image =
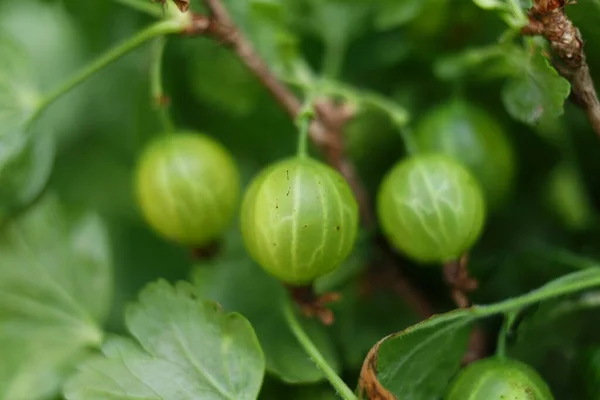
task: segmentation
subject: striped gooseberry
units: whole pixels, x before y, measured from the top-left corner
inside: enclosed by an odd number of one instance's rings
[[[553,400],[554,398],[548,386],[536,371],[528,365],[517,360],[500,358],[489,358],[472,363],[464,368],[451,383],[444,400]]]
[[[338,172],[321,162],[309,158],[299,157],[282,160],[268,167],[256,176],[250,185],[244,197],[241,214],[241,229],[245,245],[251,257],[270,274],[287,284],[298,285],[309,284],[315,279],[332,271],[342,263],[352,251],[358,232],[358,205],[348,184]]]
[[[483,228],[485,216],[485,202],[480,188],[477,182],[463,166],[448,156],[438,154],[415,155],[401,161],[394,166],[384,179],[378,193],[377,205],[378,217],[383,231],[393,245],[408,256],[422,263],[441,263],[456,260],[475,243]]]
[[[439,152],[450,156],[463,164],[479,182],[486,198],[487,203],[491,209],[496,208],[504,202],[510,193],[515,179],[516,169],[516,158],[513,146],[501,125],[490,115],[484,110],[461,99],[454,99],[436,107],[427,113],[419,123],[415,130],[420,152]]]
[[[188,246],[202,246],[219,237],[230,224],[239,201],[240,183],[239,173],[232,157],[224,147],[206,135],[188,131],[163,135],[151,141],[138,161],[135,178],[137,202],[145,219],[159,234],[172,241]]]

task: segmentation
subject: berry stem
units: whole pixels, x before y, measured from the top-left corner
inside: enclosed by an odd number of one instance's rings
[[[164,51],[166,45],[167,39],[164,35],[156,39],[153,53],[153,57],[150,72],[150,81],[152,101],[157,110],[161,123],[166,133],[171,133],[176,129],[168,111],[169,102],[164,92],[162,80],[162,70]]]
[[[147,0],[114,0],[116,2],[129,7],[136,10],[157,18],[163,18],[164,13],[158,3],[151,3]]]
[[[353,392],[337,374],[319,351],[301,326],[293,308],[292,302],[288,298],[284,305],[284,314],[289,327],[298,341],[315,363],[319,369],[323,372],[330,383],[336,390],[341,397],[346,400],[357,400],[357,396]]]
[[[310,127],[313,120],[314,120],[315,114],[313,106],[313,101],[311,96],[308,96],[307,99],[300,110],[296,119],[296,125],[298,129],[298,133],[297,156],[303,158],[308,156],[308,144]]]
[[[504,315],[504,319],[503,324],[501,330],[498,335],[498,338],[496,351],[496,355],[501,358],[506,358],[506,344],[507,338],[518,316],[519,310],[514,310],[509,312]]]
[[[130,38],[124,42],[111,49],[93,61],[81,71],[55,90],[47,95],[39,102],[28,120],[28,124],[34,122],[54,102],[84,82],[89,78],[106,67],[143,44],[154,38],[170,34],[174,34],[183,32],[185,28],[180,21],[172,20],[167,20],[154,23],[145,29]]]

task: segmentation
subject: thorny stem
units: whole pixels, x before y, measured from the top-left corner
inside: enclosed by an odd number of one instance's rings
[[[341,397],[346,400],[356,400],[357,398],[353,392],[337,374],[316,347],[310,338],[302,328],[293,308],[292,302],[287,298],[284,305],[284,313],[286,321],[292,332],[298,341],[317,366],[324,374],[330,383],[336,390]]]
[[[171,134],[175,129],[174,124],[170,117],[168,109],[169,105],[169,99],[165,96],[162,80],[162,70],[164,51],[167,41],[166,37],[160,37],[156,39],[153,53],[153,57],[151,66],[150,75],[151,94],[153,104],[157,109],[164,131]]]
[[[121,44],[111,49],[101,56],[92,62],[81,71],[45,97],[38,104],[28,121],[29,124],[36,120],[50,105],[67,93],[84,82],[93,75],[130,52],[152,39],[158,37],[165,35],[179,33],[184,31],[180,21],[161,21],[154,24],[138,33]]]
[[[565,5],[572,4],[572,0],[534,0],[533,6],[529,11],[529,24],[522,29],[522,35],[541,35],[547,39],[556,57],[554,64],[559,73],[571,83],[572,91],[572,101],[585,110],[594,131],[600,138],[600,101],[596,92],[586,59],[583,39],[579,30],[568,17],[564,10]]]

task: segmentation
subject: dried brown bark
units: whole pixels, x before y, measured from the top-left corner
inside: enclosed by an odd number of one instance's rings
[[[529,23],[522,30],[523,35],[541,35],[547,39],[555,56],[554,65],[558,72],[572,84],[572,100],[585,111],[595,133],[600,137],[600,102],[591,76],[584,49],[584,43],[581,33],[565,13],[564,8],[568,5],[576,2],[572,0],[534,0],[533,7],[528,11]]]

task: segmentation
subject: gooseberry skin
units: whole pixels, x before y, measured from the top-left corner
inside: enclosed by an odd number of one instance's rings
[[[135,176],[137,202],[145,218],[151,227],[164,237],[172,241],[183,245],[200,247],[209,243],[219,237],[229,226],[235,214],[240,194],[240,179],[238,170],[232,157],[223,146],[208,136],[188,131],[162,135],[150,142],[139,159]]]
[[[378,216],[383,231],[393,246],[420,263],[440,263],[456,260],[475,243],[482,230],[486,214],[484,198],[478,183],[462,165],[447,156],[439,154],[415,155],[401,161],[394,166],[384,179],[379,190],[377,201]]]
[[[501,125],[483,109],[459,99],[442,104],[429,111],[417,125],[415,133],[420,152],[439,152],[450,156],[463,164],[480,183],[490,209],[494,209],[504,203],[510,193],[514,183],[516,174],[516,156],[513,146]]]
[[[256,176],[250,185],[244,197],[241,214],[241,230],[246,248],[251,257],[271,275],[286,283],[299,286],[311,283],[315,279],[332,271],[342,263],[351,253],[357,237],[359,220],[357,203],[348,184],[340,174],[325,164],[309,158],[289,158],[276,163],[268,167]]]
[[[533,368],[522,362],[510,359],[489,358],[472,363],[460,372],[452,382],[444,399],[449,400],[555,400],[548,386]]]

